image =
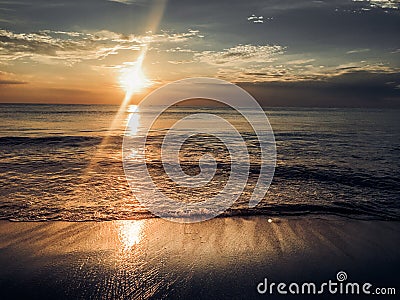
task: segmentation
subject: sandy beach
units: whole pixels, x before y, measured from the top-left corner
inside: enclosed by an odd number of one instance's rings
[[[399,292],[400,272],[400,258],[398,254],[398,247],[400,240],[400,222],[354,220],[335,217],[289,217],[275,218],[268,222],[267,216],[249,217],[219,218],[196,224],[178,224],[159,219],[150,219],[134,221],[84,222],[15,222],[1,221],[0,226],[0,299],[158,299],[162,298],[177,299],[216,299],[285,298],[281,295],[259,295],[256,286],[265,279],[277,282],[322,282],[336,278],[337,271],[345,271],[350,281],[371,282],[374,286],[395,287]],[[324,295],[323,298],[337,298],[337,295]]]
[[[92,300],[180,299],[184,300],[251,299],[400,299],[400,0],[231,0],[227,1],[109,0],[0,0],[0,300]]]

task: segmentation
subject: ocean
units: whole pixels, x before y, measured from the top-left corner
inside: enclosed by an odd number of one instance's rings
[[[147,138],[147,165],[159,189],[178,201],[201,201],[218,193],[229,176],[231,162],[221,141],[210,136],[193,137],[181,149],[181,167],[185,173],[194,176],[199,173],[199,158],[206,153],[213,154],[218,167],[212,181],[203,188],[194,191],[182,190],[176,187],[162,168],[160,149],[162,139],[169,127],[184,116],[200,112],[219,115],[235,125],[239,132],[246,138],[251,160],[250,170],[244,191],[233,205],[223,215],[264,215],[268,216],[289,215],[325,214],[346,216],[350,218],[400,220],[400,122],[398,110],[374,109],[264,108],[275,135],[277,158],[274,178],[266,195],[255,208],[248,208],[247,204],[258,175],[258,146],[254,134],[235,112],[225,108],[174,107],[164,113]],[[124,173],[122,159],[122,142],[128,118],[136,117],[140,127],[140,117],[145,117],[145,112],[136,111],[134,105],[117,115],[119,106],[103,105],[52,105],[30,104],[0,104],[0,219],[16,221],[45,221],[49,220],[86,221],[152,218],[152,214],[136,200],[135,193],[140,191],[129,187]]]

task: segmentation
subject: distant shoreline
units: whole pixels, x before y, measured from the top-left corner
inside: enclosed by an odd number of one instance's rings
[[[400,106],[337,106],[300,106],[293,106],[265,105],[260,105],[264,109],[283,109],[316,110],[337,110],[344,109],[367,110],[400,110]],[[22,106],[29,105],[58,106],[104,106],[115,107],[116,111],[120,106],[120,103],[61,103],[53,102],[55,103],[45,102],[44,103],[38,102],[0,102],[0,106],[5,105],[13,105]],[[183,107],[191,108],[199,108],[199,107],[212,109],[219,108],[224,108],[220,106],[204,105],[198,104],[200,105],[179,105],[175,107],[185,108]],[[136,105],[139,103],[131,103],[131,105]]]

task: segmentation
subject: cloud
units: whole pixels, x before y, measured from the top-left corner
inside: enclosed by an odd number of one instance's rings
[[[191,49],[178,47],[173,47],[175,48],[166,49],[165,52],[169,52],[176,53],[176,52],[183,53],[194,53],[195,51]]]
[[[252,94],[262,106],[295,106],[320,107],[400,107],[400,91],[393,86],[388,86],[385,82],[397,80],[399,73],[371,73],[367,71],[350,71],[346,73],[322,80],[288,81],[260,82],[253,83],[245,82],[237,84]]]
[[[246,66],[239,68],[220,68],[217,72],[218,77],[235,82],[294,82],[317,81],[326,81],[347,74],[400,74],[400,68],[393,67],[380,63],[357,62],[330,66],[315,65],[308,63],[315,61],[310,59],[298,60],[294,60],[284,63],[284,56],[277,63],[251,66]]]
[[[286,64],[289,65],[300,65],[310,63],[315,61],[315,59],[297,59],[299,60],[295,60],[287,61]]]
[[[0,85],[12,85],[25,84],[28,82],[14,80],[10,80],[0,79]]]
[[[391,74],[395,74],[400,72],[400,68],[383,63],[362,61],[350,62],[345,63],[339,61],[335,64],[331,62],[328,66],[321,64],[321,59],[307,58],[311,55],[306,53],[290,54],[287,53],[287,47],[279,45],[248,45],[239,45],[219,51],[203,51],[194,53],[194,61],[205,63],[217,68],[216,72],[216,76],[223,79],[235,82],[270,82],[275,81],[286,82],[323,81],[350,73]],[[370,49],[359,49],[349,50],[347,54],[368,52]]]
[[[165,43],[175,43],[184,42],[193,37],[200,36],[199,31],[195,30],[191,30],[181,33],[172,33],[165,31],[159,34],[153,34],[150,32],[144,35],[125,35],[105,30],[92,33],[44,30],[34,33],[17,33],[6,30],[0,30],[0,63],[8,64],[13,61],[24,59],[28,59],[39,62],[48,64],[63,63],[69,65],[86,60],[101,60],[111,55],[115,55],[124,50],[138,51],[145,45]]]
[[[269,17],[265,18],[264,16],[257,16],[254,14],[250,15],[252,16],[247,17],[247,19],[249,22],[258,23],[264,23],[265,21],[269,21],[274,19],[273,17]]]
[[[47,63],[65,62],[71,64],[84,60],[93,59],[100,59],[112,54],[121,49],[139,50],[140,45],[137,41],[128,43],[119,43],[111,39],[102,39],[95,35],[80,33],[52,31],[47,30],[35,33],[16,33],[5,30],[0,30],[0,61],[7,62],[22,59],[29,59]]]
[[[356,62],[356,63],[343,64],[338,66],[334,68],[334,72],[330,72],[334,76],[345,74],[351,72],[351,73],[360,72],[366,72],[374,74],[385,74],[383,73],[391,74],[395,74],[400,72],[400,68],[395,67],[391,67],[382,63],[366,63],[368,62],[360,63]]]
[[[168,60],[168,63],[176,65],[181,64],[189,64],[194,62],[191,60]]]
[[[315,8],[334,7],[338,11],[339,9],[348,12],[353,12],[365,11],[370,10],[375,8],[384,9],[391,9],[395,10],[399,9],[400,5],[400,0],[351,0],[351,3],[347,0],[316,1],[298,0],[299,1],[285,0],[270,0],[265,2],[265,10],[285,10],[294,9]],[[348,5],[352,3],[353,1],[352,5]]]
[[[11,24],[15,21],[13,20],[1,18],[0,19],[0,23],[7,23]]]
[[[196,58],[201,62],[207,63],[211,65],[230,65],[239,66],[245,63],[257,63],[273,62],[275,56],[284,53],[286,48],[282,46],[278,45],[255,45],[247,44],[245,45],[239,45],[220,51],[204,51],[195,54],[195,58]]]
[[[14,85],[27,84],[27,82],[22,80],[17,79],[15,74],[4,72],[0,71],[0,85]]]
[[[357,49],[351,50],[346,52],[346,54],[350,54],[361,53],[368,52],[371,50],[367,48],[363,48],[365,49]]]
[[[123,4],[128,5],[139,3],[143,3],[145,1],[141,0],[143,1],[133,0],[106,0],[110,2],[115,2]]]
[[[107,0],[110,2],[115,2],[125,4],[130,4],[133,2],[129,0]]]
[[[353,0],[353,2],[357,2],[364,3],[368,6],[372,8],[392,9],[399,9],[400,5],[400,1],[398,0]]]
[[[255,23],[264,23],[264,17],[262,16],[257,16],[253,14],[246,19],[249,21]]]

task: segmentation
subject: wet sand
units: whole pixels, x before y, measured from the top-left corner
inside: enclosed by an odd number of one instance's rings
[[[220,218],[197,224],[179,224],[157,219],[133,221],[87,222],[0,222],[0,299],[158,299],[162,298],[177,299],[239,299],[266,298],[287,299],[285,295],[258,295],[256,287],[266,277],[273,282],[322,282],[335,279],[338,271],[345,271],[350,281],[371,282],[374,286],[395,287],[400,294],[400,259],[399,255],[400,235],[400,222],[366,221],[334,217],[290,217],[274,218],[270,224],[267,217],[246,217]],[[344,298],[336,295],[323,295],[324,299]]]

